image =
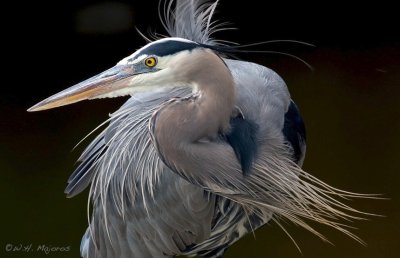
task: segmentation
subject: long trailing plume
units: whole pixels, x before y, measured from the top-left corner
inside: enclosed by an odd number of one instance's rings
[[[240,180],[241,173],[240,169],[225,176],[230,187],[225,187],[218,182],[199,179],[192,182],[212,192],[219,194],[240,204],[249,212],[255,212],[265,210],[271,211],[275,214],[273,220],[287,233],[281,223],[282,219],[290,221],[306,229],[325,241],[329,241],[306,221],[315,221],[334,228],[363,244],[363,241],[350,231],[350,227],[340,221],[349,222],[355,220],[363,220],[363,216],[370,214],[359,211],[342,202],[352,198],[375,198],[374,195],[360,194],[345,191],[332,187],[304,171],[291,160],[291,154],[286,145],[275,144],[269,147],[274,151],[268,151],[271,155],[259,158],[254,165],[254,172]],[[125,208],[133,205],[137,200],[137,196],[141,196],[146,208],[146,202],[151,200],[162,172],[167,169],[159,157],[156,149],[150,141],[150,133],[147,126],[153,114],[163,102],[174,96],[185,96],[189,93],[188,89],[177,89],[171,92],[166,92],[162,99],[141,99],[146,101],[134,100],[129,102],[111,116],[111,126],[97,137],[105,142],[106,149],[97,149],[95,140],[90,146],[83,156],[95,155],[96,161],[92,165],[102,172],[95,177],[90,192],[91,197],[102,204],[105,219],[107,208],[111,203],[123,218],[125,212]],[[128,161],[135,160],[135,164]],[[142,146],[140,149],[134,146]]]

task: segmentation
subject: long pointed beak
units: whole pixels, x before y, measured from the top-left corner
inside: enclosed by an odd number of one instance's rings
[[[88,99],[92,99],[123,88],[127,86],[127,79],[133,75],[137,74],[131,65],[117,65],[105,71],[82,82],[64,90],[40,102],[27,110],[29,112],[45,110],[74,103]]]

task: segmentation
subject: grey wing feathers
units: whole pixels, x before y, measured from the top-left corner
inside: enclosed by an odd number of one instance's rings
[[[68,185],[64,191],[67,197],[74,197],[85,189],[91,182],[95,173],[96,160],[103,154],[107,147],[105,143],[103,135],[101,134],[88,146],[86,150],[81,156],[78,161],[82,162],[79,165],[71,175],[68,180]]]

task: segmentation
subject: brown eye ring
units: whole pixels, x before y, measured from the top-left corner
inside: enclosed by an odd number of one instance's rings
[[[155,66],[156,66],[157,62],[157,59],[154,57],[149,57],[145,59],[144,62],[146,66],[151,68]]]

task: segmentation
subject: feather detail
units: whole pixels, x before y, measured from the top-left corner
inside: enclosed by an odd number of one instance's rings
[[[215,13],[218,1],[200,0],[173,0],[171,1],[165,0],[163,6],[160,1],[159,15],[162,23],[170,37],[178,37],[187,39],[199,43],[207,45],[224,45],[222,42],[212,38],[212,34],[213,34],[219,31],[232,29],[224,26],[228,23],[220,23],[212,20]]]

